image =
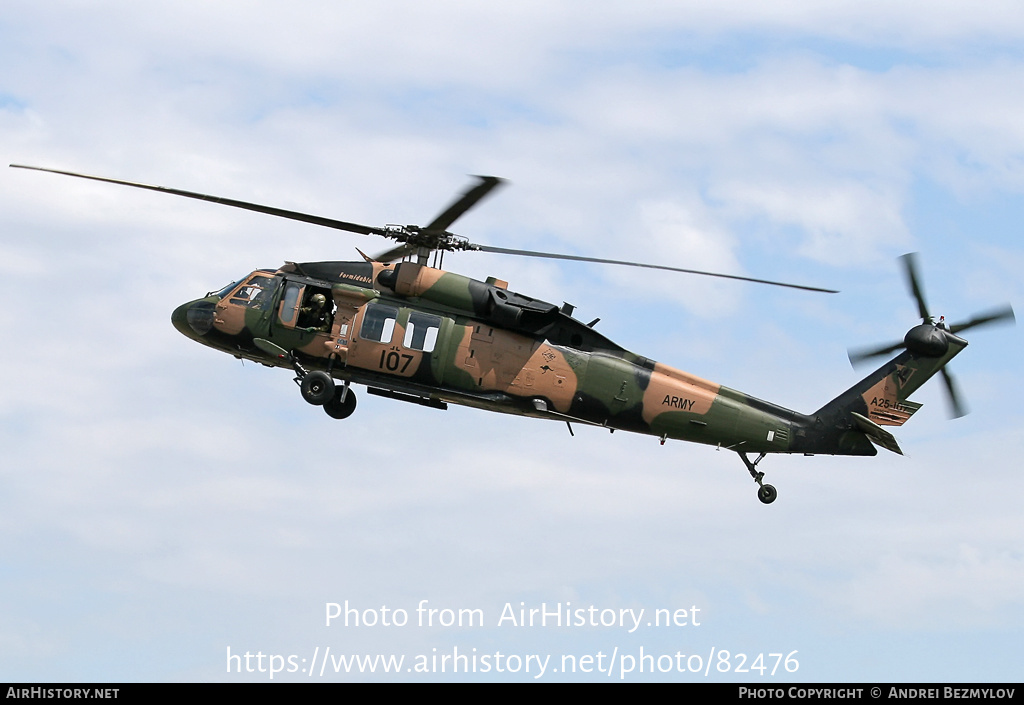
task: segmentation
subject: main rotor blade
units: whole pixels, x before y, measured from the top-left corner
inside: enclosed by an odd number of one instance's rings
[[[66,171],[41,167],[11,164],[10,167],[40,171],[149,190],[196,199],[304,222],[331,228],[362,234],[388,236],[388,232],[381,228],[372,227],[300,212],[277,208],[243,201],[176,189]]]
[[[468,248],[480,251],[500,254],[566,260],[637,267],[730,279],[810,291],[826,293],[839,293],[834,290],[734,275],[666,266],[598,258],[513,249],[474,244]]]
[[[418,248],[407,243],[403,243],[372,257],[373,261],[384,263],[390,263],[411,255],[416,252]]]
[[[960,394],[951,374],[944,366],[941,371],[945,383],[949,398],[952,418],[959,418],[965,416],[968,412],[968,410],[961,400]]]
[[[913,296],[918,305],[919,312],[922,322],[928,322],[930,318],[922,289],[919,283],[917,260],[917,253],[907,253],[901,257],[904,263],[906,273],[911,290]]]
[[[430,232],[444,232],[450,227],[452,223],[484,197],[496,187],[504,183],[503,179],[492,176],[478,176],[479,183],[467,191],[429,224],[421,229]]]
[[[966,322],[950,326],[950,332],[955,334],[967,329],[991,323],[1007,321],[1015,324],[1015,318],[1013,308],[1008,304],[1000,308],[987,313],[978,315]]]

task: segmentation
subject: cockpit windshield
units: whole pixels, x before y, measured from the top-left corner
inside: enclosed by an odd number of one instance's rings
[[[220,299],[222,299],[238,285],[239,280],[235,280],[220,290],[215,292],[209,292],[206,297],[212,296],[216,296]]]

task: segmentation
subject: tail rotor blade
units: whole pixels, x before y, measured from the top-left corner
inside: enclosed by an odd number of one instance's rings
[[[955,384],[954,379],[950,372],[944,366],[941,371],[946,387],[948,393],[952,418],[959,418],[965,416],[968,412],[968,410],[961,400],[957,385]]]
[[[917,253],[908,253],[900,257],[903,261],[907,278],[914,298],[918,305],[919,314],[923,322],[928,322],[930,317],[918,274],[917,257]]]
[[[992,323],[1006,322],[1015,323],[1015,318],[1013,308],[1008,304],[1000,308],[983,314],[978,315],[966,322],[950,326],[950,331],[955,334],[968,329]]]
[[[848,350],[848,354],[851,364],[856,366],[871,358],[886,355],[904,347],[905,343],[901,341],[899,342],[890,344],[882,347],[872,348],[854,349]]]

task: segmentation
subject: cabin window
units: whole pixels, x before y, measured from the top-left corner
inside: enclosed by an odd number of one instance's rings
[[[368,304],[364,311],[364,315],[360,335],[363,339],[385,343],[390,343],[393,335],[398,314],[398,308],[377,304]]]
[[[404,342],[406,348],[428,352],[433,352],[441,323],[441,317],[417,312],[412,312],[409,317],[409,321],[406,327]]]

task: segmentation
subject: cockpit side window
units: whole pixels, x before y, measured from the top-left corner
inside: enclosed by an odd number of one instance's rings
[[[274,277],[258,275],[252,277],[230,295],[229,303],[259,310],[265,310],[271,306],[275,287],[278,282]]]
[[[377,304],[368,304],[365,309],[360,334],[363,339],[386,343],[390,343],[392,339],[398,314],[398,308]]]
[[[288,282],[286,285],[281,307],[280,321],[287,325],[294,326],[296,321],[299,298],[303,289],[303,285],[295,282]]]

